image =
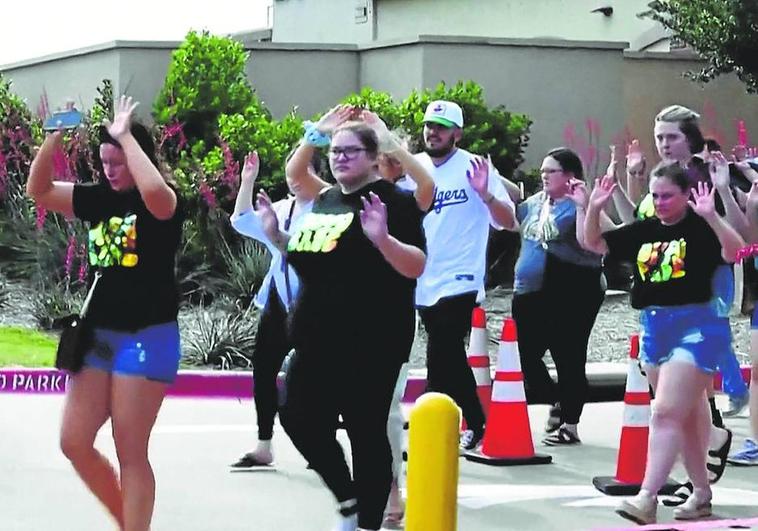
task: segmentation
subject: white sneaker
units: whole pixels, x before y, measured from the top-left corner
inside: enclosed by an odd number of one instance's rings
[[[344,516],[340,514],[338,517],[339,519],[335,526],[333,527],[332,531],[358,531],[358,515],[354,514],[349,516]]]
[[[675,508],[673,512],[674,518],[678,520],[693,520],[708,517],[712,515],[712,504],[710,500],[702,501],[692,494],[681,506]]]

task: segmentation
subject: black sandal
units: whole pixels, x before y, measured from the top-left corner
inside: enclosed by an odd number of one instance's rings
[[[252,453],[247,453],[241,457],[238,461],[230,465],[231,468],[243,468],[266,467],[271,467],[272,463],[268,463],[261,461],[255,457]]]
[[[691,482],[682,483],[679,488],[671,495],[673,499],[663,499],[662,502],[664,506],[671,507],[676,507],[681,505],[686,502],[693,493],[694,492],[694,488]]]
[[[717,450],[708,450],[708,461],[706,465],[709,473],[709,483],[713,484],[719,481],[723,475],[727,464],[727,460],[732,442],[732,431],[724,427],[727,433],[727,438],[723,445]],[[710,462],[712,458],[719,461],[716,463]]]
[[[581,440],[574,434],[566,428],[560,427],[557,432],[545,437],[542,441],[542,443],[548,446],[561,446],[576,445],[581,443]]]

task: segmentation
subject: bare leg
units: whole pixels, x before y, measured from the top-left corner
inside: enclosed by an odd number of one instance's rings
[[[698,499],[703,500],[705,496],[710,500],[710,489],[706,462],[710,436],[712,428],[710,410],[705,396],[703,396],[692,410],[684,425],[685,435],[683,442],[682,453],[685,467]]]
[[[69,385],[64,408],[60,437],[60,447],[90,491],[102,502],[123,530],[122,498],[120,486],[114,468],[102,454],[94,448],[94,441],[97,433],[110,415],[110,394],[111,378],[108,373],[95,369],[85,367],[79,374],[75,375]]]
[[[148,459],[148,445],[151,432],[164,397],[167,385],[161,382],[151,381],[141,377],[114,375],[112,389],[112,410],[113,432],[121,473],[121,486],[123,498],[124,531],[149,531],[155,500],[155,480],[152,468]]]
[[[654,387],[656,398],[654,402],[646,470],[640,494],[654,497],[666,481],[677,457],[683,448],[685,423],[703,398],[709,376],[693,365],[674,361],[663,364],[659,369],[647,370]],[[706,454],[702,453],[701,466],[705,470]],[[707,437],[705,443],[699,440],[698,444],[707,444]]]
[[[758,330],[751,330],[751,361],[752,367],[751,374],[749,408],[749,415],[752,438],[758,442]]]

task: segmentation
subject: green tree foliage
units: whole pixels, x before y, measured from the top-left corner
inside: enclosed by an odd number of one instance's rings
[[[347,97],[344,102],[370,109],[378,113],[387,123],[391,129],[401,129],[408,133],[416,143],[414,147],[418,148],[422,136],[424,112],[429,102],[440,99],[456,102],[463,108],[465,127],[460,147],[474,153],[491,155],[493,163],[504,177],[512,177],[515,170],[523,161],[523,154],[529,138],[528,133],[532,122],[526,115],[508,112],[504,106],[489,107],[486,103],[482,87],[472,81],[460,81],[450,88],[441,82],[434,90],[414,91],[402,101],[396,103],[389,94],[376,91],[368,87],[364,88],[360,93]]]
[[[688,44],[707,61],[707,65],[696,73],[689,72],[690,77],[699,81],[708,82],[720,75],[734,72],[746,86],[749,92],[758,92],[758,0],[657,0],[649,3],[649,10],[639,16],[652,18],[671,30],[676,38]]]

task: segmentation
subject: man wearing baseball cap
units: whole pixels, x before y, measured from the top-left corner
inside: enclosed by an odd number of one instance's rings
[[[487,243],[490,225],[499,230],[512,228],[517,224],[513,203],[496,171],[487,160],[456,147],[463,134],[464,118],[462,108],[454,102],[440,100],[429,103],[424,116],[424,152],[415,155],[435,181],[435,195],[432,208],[425,218],[424,225],[427,241],[427,262],[425,271],[417,281],[416,304],[428,336],[427,352],[428,390],[446,393],[460,406],[469,429],[461,435],[461,451],[475,449],[483,437],[485,417],[476,392],[476,382],[467,361],[464,341],[470,327],[472,309],[483,301]]]

